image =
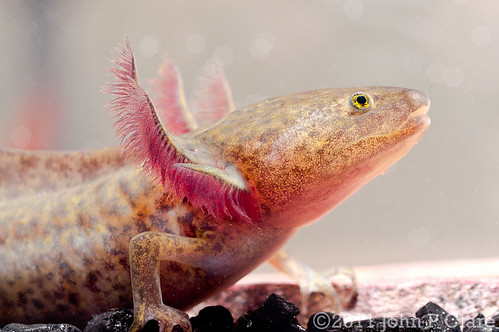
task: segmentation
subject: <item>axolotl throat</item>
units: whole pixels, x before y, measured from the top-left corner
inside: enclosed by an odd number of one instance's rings
[[[429,100],[423,93],[405,88],[369,87],[319,90],[270,99],[233,111],[230,91],[220,70],[215,70],[204,83],[195,114],[187,108],[178,71],[171,61],[166,61],[155,84],[158,91],[157,109],[139,84],[132,52],[127,41],[111,71],[117,79],[105,89],[115,97],[110,106],[125,153],[137,162],[126,161],[118,148],[76,152],[0,150],[0,323],[68,322],[81,325],[94,314],[116,307],[134,306],[134,323],[131,330],[137,332],[149,319],[155,319],[168,332],[178,323],[185,331],[191,330],[188,318],[182,311],[231,285],[275,253],[300,227],[315,221],[334,208],[363,185],[405,155],[419,140],[429,125]]]

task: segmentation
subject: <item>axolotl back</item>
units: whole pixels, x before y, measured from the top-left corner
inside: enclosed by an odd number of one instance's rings
[[[421,137],[429,124],[429,100],[420,92],[404,88],[372,87],[321,90],[270,99],[230,112],[230,93],[214,96],[221,119],[199,126],[193,124],[193,117],[186,107],[178,73],[172,64],[162,71],[159,87],[167,87],[157,111],[138,81],[132,52],[128,44],[120,52],[120,58],[112,71],[117,79],[106,90],[115,96],[111,108],[125,151],[137,160],[140,169],[123,159],[117,147],[85,152],[64,152],[0,150],[0,323],[64,322],[82,324],[92,315],[116,307],[134,306],[135,318],[131,331],[139,330],[147,320],[156,319],[166,331],[178,324],[188,331],[190,326],[186,315],[181,311],[228,287],[269,257],[300,227],[318,219],[403,156]],[[223,87],[225,83],[218,78],[213,85]]]

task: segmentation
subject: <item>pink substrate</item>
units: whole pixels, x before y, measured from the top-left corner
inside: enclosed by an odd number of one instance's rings
[[[352,308],[339,312],[347,321],[377,317],[390,317],[413,316],[420,307],[431,301],[436,303],[455,316],[462,322],[475,316],[481,312],[487,317],[491,317],[499,313],[499,258],[477,260],[415,263],[362,267],[354,268],[359,286],[357,299]],[[197,309],[209,305],[219,304],[227,307],[237,317],[259,306],[269,294],[275,293],[300,306],[300,293],[297,285],[285,276],[277,274],[254,274],[248,276],[226,291],[194,308],[193,313]],[[349,291],[350,285],[340,281],[340,285],[336,287],[340,296],[345,296]]]

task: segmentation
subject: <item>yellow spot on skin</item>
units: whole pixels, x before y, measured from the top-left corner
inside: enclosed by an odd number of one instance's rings
[[[108,230],[107,229],[103,224],[97,224],[96,229],[97,232],[100,233],[104,233]]]

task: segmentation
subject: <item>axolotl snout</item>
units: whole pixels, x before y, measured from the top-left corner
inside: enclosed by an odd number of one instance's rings
[[[65,322],[83,324],[91,315],[116,307],[134,306],[133,332],[139,329],[150,319],[156,319],[166,331],[178,324],[188,332],[190,325],[187,316],[181,311],[228,287],[271,256],[302,226],[315,221],[402,157],[421,137],[430,123],[428,116],[429,100],[422,92],[403,88],[371,87],[320,90],[270,99],[230,112],[229,94],[216,96],[223,118],[194,128],[184,102],[180,78],[172,65],[164,72],[163,83],[170,87],[157,110],[139,84],[132,52],[128,44],[120,50],[120,58],[112,71],[117,80],[105,89],[115,96],[111,108],[124,150],[138,162],[140,169],[122,157],[117,147],[84,152],[67,152],[0,150],[0,323]],[[184,115],[174,117],[176,123],[165,123],[165,104],[168,112]],[[181,134],[171,134],[177,128]]]

